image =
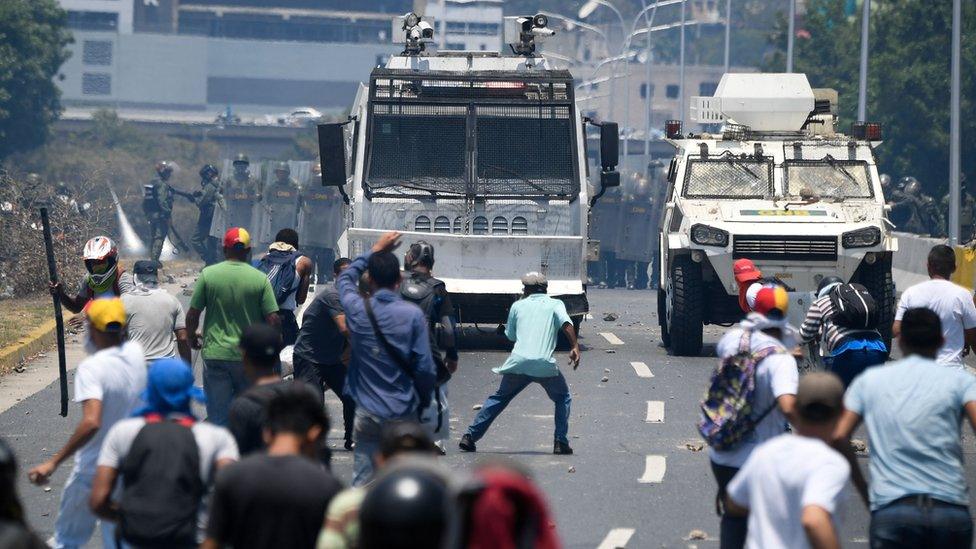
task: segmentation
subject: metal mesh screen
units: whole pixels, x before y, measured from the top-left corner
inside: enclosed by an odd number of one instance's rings
[[[712,160],[696,159],[690,160],[685,173],[685,181],[684,196],[692,198],[761,198],[772,194],[772,162],[769,158],[758,161],[754,159],[725,158]]]
[[[378,99],[440,99],[444,98],[457,99],[509,99],[531,101],[568,101],[570,90],[569,81],[526,81],[515,78],[508,80],[461,80],[410,78],[375,78],[374,83],[374,97]]]
[[[478,106],[477,111],[477,174],[476,193],[488,195],[571,195],[577,193],[573,167],[573,133],[569,107],[561,106]]]
[[[807,194],[823,198],[872,198],[873,193],[866,163],[859,161],[832,161],[790,161],[785,164],[786,192],[787,196],[799,196]]]

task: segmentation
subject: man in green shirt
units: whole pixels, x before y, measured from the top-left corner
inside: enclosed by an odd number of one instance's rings
[[[278,308],[272,287],[265,274],[251,266],[247,261],[251,250],[250,236],[244,228],[230,228],[223,237],[224,261],[203,269],[197,281],[186,318],[186,325],[193,348],[201,349],[205,365],[203,374],[207,403],[208,422],[226,427],[231,400],[248,386],[243,370],[239,348],[240,334],[250,325],[264,322],[275,327],[279,326]],[[201,313],[207,310],[202,337],[198,332]]]

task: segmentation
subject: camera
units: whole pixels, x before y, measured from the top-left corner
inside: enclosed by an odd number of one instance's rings
[[[434,36],[434,30],[432,26],[428,22],[424,21],[420,21],[417,25],[420,31],[421,38],[426,39],[432,39]]]

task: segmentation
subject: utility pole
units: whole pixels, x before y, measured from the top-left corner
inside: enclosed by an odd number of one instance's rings
[[[731,0],[726,0],[726,18],[724,42],[724,67],[723,74],[728,73],[730,68],[730,42],[731,8]]]
[[[681,21],[680,38],[679,73],[679,119],[682,123],[682,127],[684,127],[685,116],[685,37],[686,33],[685,29],[686,17],[686,0],[682,0],[681,5]]]
[[[789,4],[788,21],[787,51],[786,70],[787,73],[793,73],[794,49],[795,28],[796,8],[796,0],[788,0]]]
[[[866,113],[868,61],[869,51],[869,32],[870,10],[871,0],[863,0],[862,12],[861,33],[860,67],[859,78],[858,113],[857,118],[858,122],[865,122],[867,117]]]
[[[960,244],[960,208],[961,202],[960,173],[960,54],[961,32],[961,0],[953,0],[951,47],[951,80],[950,103],[950,154],[949,177],[949,190],[950,204],[948,233],[950,246]]]

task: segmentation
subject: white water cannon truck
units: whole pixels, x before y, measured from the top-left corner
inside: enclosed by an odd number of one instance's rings
[[[393,31],[405,46],[402,52],[372,71],[368,84],[361,85],[347,122],[318,126],[323,184],[339,187],[348,205],[339,251],[350,258],[366,252],[382,231],[399,230],[406,245],[423,239],[435,247],[435,275],[445,282],[461,323],[504,324],[509,306],[521,293],[520,275],[535,270],[548,276],[548,294],[563,301],[577,326],[589,309],[585,286],[590,204],[585,149],[585,122],[576,103],[572,74],[555,68],[535,50],[538,42],[553,33],[544,15],[504,18],[505,38],[512,52],[429,51],[433,27],[412,12],[394,21]],[[601,124],[601,187],[619,186],[617,124]]]
[[[725,74],[713,97],[692,97],[691,120],[717,128],[717,133],[682,134],[680,121],[667,121],[665,135],[677,151],[669,166],[667,198],[659,230],[661,287],[657,299],[663,341],[676,356],[697,356],[702,350],[704,324],[730,325],[744,316],[738,304],[738,286],[733,275],[733,262],[743,257],[752,260],[765,276],[778,278],[791,288],[791,323],[801,320],[821,279],[832,274],[866,287],[878,303],[881,332],[889,342],[895,297],[891,269],[897,241],[889,222],[873,151],[881,142],[881,125],[868,123],[853,124],[850,136],[835,131],[837,94],[832,90],[813,90],[804,74]]]

